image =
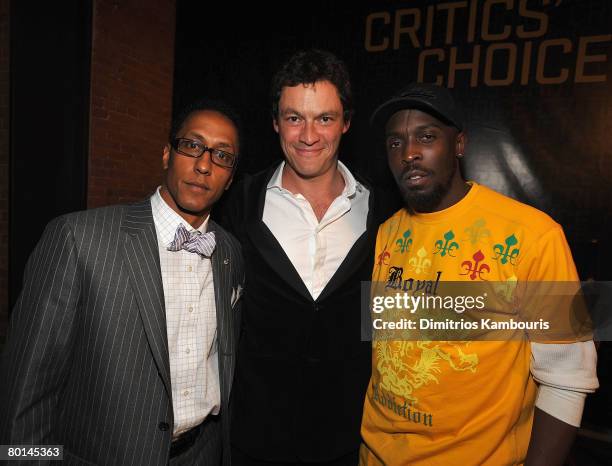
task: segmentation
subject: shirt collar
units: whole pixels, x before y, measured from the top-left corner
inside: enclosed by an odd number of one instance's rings
[[[173,241],[177,228],[181,223],[189,231],[195,230],[191,225],[169,206],[160,194],[161,185],[150,198],[153,217],[158,237],[158,240],[161,244],[168,245]],[[203,223],[196,229],[202,233],[206,232],[209,219],[208,215]]]
[[[341,161],[337,161],[338,169],[345,182],[345,186],[340,196],[350,198],[354,197],[357,191],[361,193],[363,188],[361,185],[353,176],[345,165]],[[288,192],[282,185],[282,174],[286,163],[284,160],[277,168],[269,181],[267,185],[267,189],[275,188],[281,191]]]

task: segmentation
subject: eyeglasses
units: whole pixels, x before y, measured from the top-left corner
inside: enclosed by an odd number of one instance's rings
[[[200,158],[205,152],[209,152],[211,156],[211,162],[217,165],[227,168],[233,168],[237,160],[237,156],[229,152],[217,149],[211,148],[198,141],[184,138],[177,138],[172,141],[172,146],[175,151],[183,155],[194,158]]]

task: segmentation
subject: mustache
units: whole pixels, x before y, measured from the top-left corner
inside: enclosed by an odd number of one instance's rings
[[[400,176],[402,177],[411,172],[421,172],[427,175],[431,175],[433,172],[417,163],[411,162],[404,162],[404,166],[401,172]]]

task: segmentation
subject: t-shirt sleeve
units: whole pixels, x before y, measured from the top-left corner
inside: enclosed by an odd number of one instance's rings
[[[581,290],[576,268],[567,242],[560,226],[556,224],[542,235],[527,251],[518,266],[518,284],[517,292],[519,313],[522,320],[528,322],[544,322],[548,324],[545,328],[529,332],[529,340],[544,343],[558,343],[578,341],[587,341],[592,339],[592,325]]]

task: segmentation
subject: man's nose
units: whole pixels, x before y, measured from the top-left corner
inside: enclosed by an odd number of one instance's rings
[[[306,121],[303,126],[300,135],[300,141],[308,145],[312,145],[320,139],[316,130],[315,123]]]
[[[195,168],[196,171],[203,174],[209,174],[211,169],[212,163],[211,158],[212,156],[211,149],[206,149],[199,158],[196,159]]]
[[[408,141],[405,146],[404,150],[402,154],[402,160],[406,162],[411,162],[415,160],[419,160],[423,158],[422,157],[421,149],[420,145],[413,142]]]

